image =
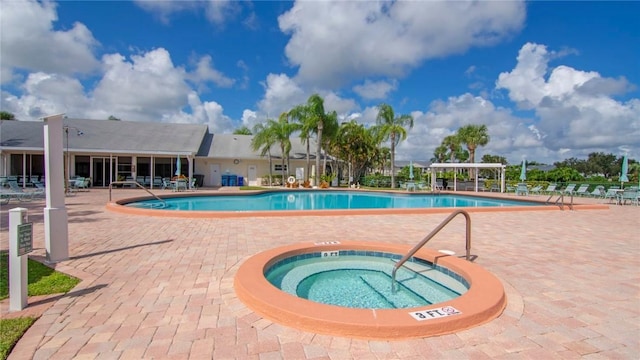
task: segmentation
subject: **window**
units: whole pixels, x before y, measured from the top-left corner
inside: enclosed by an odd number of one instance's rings
[[[282,172],[283,168],[282,164],[274,164],[274,171],[278,172]],[[284,166],[284,169],[285,173],[288,172],[286,163]]]

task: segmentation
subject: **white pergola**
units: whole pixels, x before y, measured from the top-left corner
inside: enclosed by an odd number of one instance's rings
[[[433,163],[428,167],[431,171],[431,185],[432,189],[435,189],[436,183],[436,171],[439,169],[454,169],[454,191],[456,191],[457,169],[476,169],[475,174],[475,192],[478,192],[478,169],[497,169],[500,174],[500,192],[505,192],[505,170],[506,166],[500,163]]]

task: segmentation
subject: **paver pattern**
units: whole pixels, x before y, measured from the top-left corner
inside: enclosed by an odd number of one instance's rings
[[[398,341],[376,341],[329,336],[302,331],[266,320],[250,310],[234,296],[233,279],[240,264],[254,254],[277,246],[304,241],[358,240],[415,244],[445,218],[446,214],[271,217],[217,219],[191,219],[132,216],[104,211],[109,192],[98,188],[66,198],[69,220],[70,260],[56,264],[56,269],[81,278],[82,282],[67,295],[29,300],[32,305],[45,306],[39,319],[18,343],[9,359],[426,359],[637,359],[640,353],[640,207],[611,205],[607,210],[472,213],[472,254],[477,255],[476,262],[500,278],[507,292],[508,306],[499,318],[487,324],[446,336]],[[27,207],[34,226],[34,259],[45,257],[43,213],[44,201],[4,205],[0,213],[1,249],[8,248],[7,210],[16,206]],[[464,217],[453,221],[427,245],[432,248],[452,250],[464,255]],[[116,198],[144,195],[140,190],[113,190]],[[2,317],[28,314],[35,306],[18,313],[7,313],[7,301],[2,302]],[[577,199],[581,202],[603,202],[599,200]]]

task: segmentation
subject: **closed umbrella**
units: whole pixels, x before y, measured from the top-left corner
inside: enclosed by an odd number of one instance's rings
[[[181,161],[180,156],[178,156],[176,162],[176,169],[175,174],[176,176],[180,176],[181,174]]]
[[[522,181],[525,181],[526,179],[526,160],[523,159],[522,164],[521,172],[520,174],[520,178],[518,178]]]
[[[628,160],[627,155],[624,155],[622,164],[621,173],[619,179],[619,180],[621,183],[621,188],[623,187],[623,183],[629,181],[627,173],[628,173]]]
[[[412,161],[410,161],[409,172],[409,177],[412,181],[414,179],[413,166]]]

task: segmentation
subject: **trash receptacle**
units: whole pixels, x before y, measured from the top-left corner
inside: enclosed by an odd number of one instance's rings
[[[244,180],[242,176],[238,176],[238,186],[244,186],[243,181]]]
[[[229,175],[229,186],[237,186],[237,176],[235,175]]]
[[[222,175],[222,186],[229,186],[229,175]]]

